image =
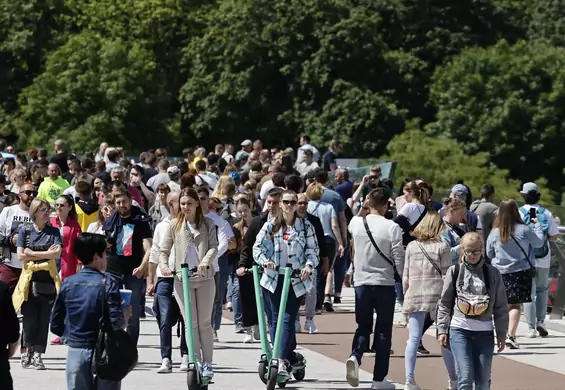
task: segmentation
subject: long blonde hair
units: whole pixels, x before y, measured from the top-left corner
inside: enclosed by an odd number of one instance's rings
[[[440,236],[441,232],[445,229],[445,225],[441,216],[438,212],[434,211],[428,211],[427,213],[411,234],[420,242],[433,241],[437,242],[441,240]]]
[[[214,191],[211,197],[216,197],[221,199],[223,196],[223,191],[226,186],[231,183],[231,184],[235,185],[235,181],[232,177],[228,175],[229,176],[220,176],[220,177],[217,183]]]

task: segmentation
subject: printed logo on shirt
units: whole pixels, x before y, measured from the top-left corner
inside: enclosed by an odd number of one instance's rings
[[[133,243],[134,224],[125,224],[122,229],[118,235],[116,251],[117,255],[124,256],[131,256],[134,254],[132,249]]]
[[[288,230],[286,230],[283,235],[283,240],[287,241],[289,240],[291,236],[291,232]]]

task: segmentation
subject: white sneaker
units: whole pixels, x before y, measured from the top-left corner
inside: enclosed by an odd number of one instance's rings
[[[519,349],[520,347],[516,340],[516,338],[511,336],[507,336],[507,338],[505,341],[505,345],[510,349]]]
[[[351,356],[346,362],[346,379],[349,385],[353,387],[358,387],[359,385],[359,364],[356,357],[355,356]]]
[[[458,384],[458,380],[449,380],[448,383],[448,390],[457,390]]]
[[[162,364],[161,366],[157,371],[157,373],[161,374],[170,373],[172,372],[172,363],[170,359],[169,358],[165,358],[162,360]]]
[[[548,336],[548,332],[546,327],[544,323],[542,322],[538,322],[536,328],[541,338],[546,337]]]
[[[405,386],[405,390],[423,390],[415,383],[406,382]]]
[[[537,336],[537,331],[534,329],[529,329],[525,335],[526,338],[536,338]]]
[[[371,389],[376,390],[374,389],[383,390],[381,389],[388,390],[395,390],[396,388],[396,386],[385,378],[383,381],[373,381]]]
[[[233,307],[232,302],[227,302],[225,307],[226,309],[227,310],[231,312],[233,312]]]
[[[246,334],[244,338],[243,343],[253,343],[253,332],[252,328],[247,328],[246,330]]]
[[[184,355],[183,357],[182,355],[181,364],[179,370],[182,372],[187,372],[188,370],[188,365],[189,367],[188,360],[188,355]]]
[[[314,322],[313,319],[307,319],[305,323],[304,330],[304,331],[309,333],[310,334],[317,333],[318,331]]]
[[[252,329],[253,337],[255,341],[260,341],[260,332],[259,327],[258,325],[254,325]]]

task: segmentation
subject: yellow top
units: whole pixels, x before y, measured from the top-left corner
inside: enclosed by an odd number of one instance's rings
[[[33,261],[28,261],[23,263],[22,272],[12,297],[13,304],[16,312],[20,309],[23,303],[28,300],[29,292],[33,273],[39,271],[48,271],[55,284],[57,293],[59,292],[61,285],[61,280],[58,273],[55,260],[48,260],[47,262],[37,263]]]

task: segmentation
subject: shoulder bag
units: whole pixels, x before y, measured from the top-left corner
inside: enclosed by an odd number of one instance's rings
[[[396,264],[381,251],[373,237],[369,228],[366,216],[364,216],[363,219],[363,223],[368,237],[372,244],[375,248],[379,255],[383,258],[392,266],[394,274],[394,278],[395,282],[402,282],[402,279],[399,274],[396,267]]]
[[[56,287],[54,281],[50,282],[42,281],[32,280],[30,288],[32,296],[37,299],[42,301],[51,303],[55,300],[57,293]],[[31,251],[31,228],[26,227],[25,232],[25,243],[27,249],[28,247]]]
[[[520,249],[524,255],[529,264],[531,268],[528,270],[531,274],[531,276],[533,279],[536,275],[536,269],[535,267],[530,260],[528,255],[526,252],[513,235],[511,233],[511,237]]]

